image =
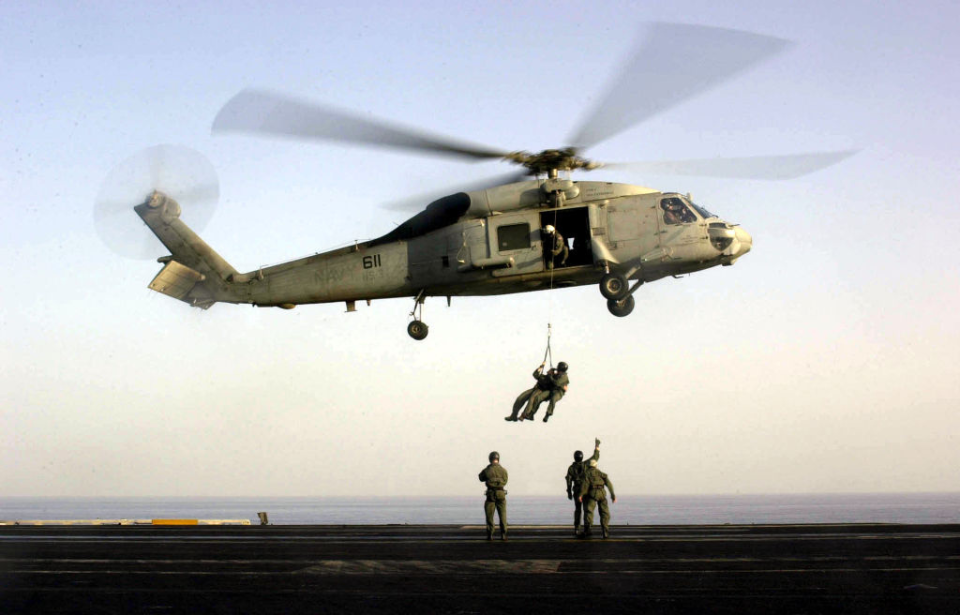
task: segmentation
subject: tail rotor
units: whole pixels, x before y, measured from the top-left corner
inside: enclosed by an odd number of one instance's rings
[[[185,220],[199,232],[212,218],[219,196],[219,185],[216,172],[208,159],[198,152],[185,146],[163,144],[144,149],[118,164],[102,182],[94,206],[94,221],[98,235],[111,250],[124,257],[135,259],[155,259],[163,249],[152,233],[138,218],[132,207],[148,201],[157,190],[167,195],[183,206]]]

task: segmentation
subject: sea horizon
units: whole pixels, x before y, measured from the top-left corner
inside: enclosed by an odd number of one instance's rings
[[[431,496],[362,496],[0,496],[0,521],[186,518],[193,519],[246,519],[258,524],[257,512],[267,512],[272,525],[472,524],[483,523],[482,495]],[[881,492],[873,493],[697,494],[683,495],[623,494],[611,506],[612,523],[624,525],[819,523],[960,523],[960,492]],[[571,524],[574,505],[563,495],[508,495],[508,516],[512,525]]]

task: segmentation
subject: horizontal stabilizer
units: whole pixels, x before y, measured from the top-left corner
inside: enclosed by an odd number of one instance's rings
[[[155,277],[148,286],[152,290],[171,297],[194,304],[194,302],[185,298],[196,285],[206,279],[204,275],[172,259],[165,266]],[[210,306],[199,305],[205,308]]]

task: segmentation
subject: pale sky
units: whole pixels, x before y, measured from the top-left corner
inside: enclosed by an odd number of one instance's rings
[[[194,3],[0,3],[0,260],[5,266],[0,307],[0,495],[470,495],[483,490],[475,476],[495,448],[510,472],[511,494],[561,494],[572,452],[603,439],[602,466],[623,494],[957,491],[960,456],[960,229],[959,6],[957,2],[454,2]],[[412,300],[379,301],[346,315],[342,304],[305,306],[289,311],[218,304],[205,313],[146,289],[160,264],[122,258],[105,247],[93,229],[93,203],[102,182],[117,164],[143,148],[162,143],[183,144],[207,155],[220,177],[221,205],[201,235],[237,269],[245,271],[386,233],[406,216],[378,205],[510,170],[499,163],[472,164],[360,147],[209,134],[217,110],[242,87],[262,87],[511,151],[561,146],[653,20],[742,29],[796,41],[788,52],[589,151],[607,161],[745,156],[859,148],[857,156],[802,179],[777,182],[634,175],[610,170],[574,176],[682,192],[753,234],[753,251],[735,265],[645,285],[629,318],[613,318],[595,286],[495,298],[429,299],[423,312],[431,335],[417,343],[404,332]],[[553,322],[555,359],[570,363],[571,388],[550,423],[507,424],[502,419],[542,358],[547,322]]]

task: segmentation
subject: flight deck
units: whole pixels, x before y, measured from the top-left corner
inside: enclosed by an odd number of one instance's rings
[[[56,526],[32,525],[0,526],[0,613],[527,613],[937,613],[960,613],[960,525],[828,524],[815,525],[613,526],[610,539],[577,540],[568,526],[512,526],[508,542],[486,540],[482,526],[441,525],[333,526],[153,526]]]

